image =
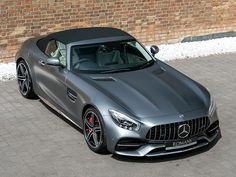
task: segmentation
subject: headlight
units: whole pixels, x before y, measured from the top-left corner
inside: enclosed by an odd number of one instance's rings
[[[129,130],[134,131],[138,131],[140,127],[140,123],[136,121],[124,114],[114,110],[109,110],[110,113],[114,121],[119,127]]]
[[[212,117],[215,111],[216,107],[216,105],[213,97],[210,93],[210,104],[208,112],[209,117]]]

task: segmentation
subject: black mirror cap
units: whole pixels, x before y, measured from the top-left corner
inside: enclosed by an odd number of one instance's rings
[[[47,65],[56,66],[61,66],[60,62],[58,58],[50,57],[52,58],[48,58],[47,61]]]
[[[159,49],[156,45],[152,45],[150,48],[150,50],[153,56],[155,56],[155,53],[156,55],[159,51]]]

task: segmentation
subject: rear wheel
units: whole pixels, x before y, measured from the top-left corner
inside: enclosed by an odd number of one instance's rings
[[[28,98],[32,98],[36,97],[35,93],[34,93],[32,81],[29,70],[24,60],[22,60],[18,63],[17,68],[17,81],[19,86],[19,90],[23,97]]]
[[[83,119],[83,131],[85,140],[91,150],[97,153],[103,153],[107,151],[106,146],[103,124],[101,120],[101,117],[97,110],[93,108],[88,108],[85,113]]]

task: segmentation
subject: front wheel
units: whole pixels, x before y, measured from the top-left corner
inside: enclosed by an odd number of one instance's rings
[[[17,81],[19,86],[19,90],[23,97],[28,98],[32,98],[36,97],[35,92],[34,94],[33,86],[29,70],[25,61],[23,60],[19,62],[17,66]]]
[[[106,145],[104,133],[104,128],[103,124],[101,120],[101,117],[97,110],[93,108],[90,108],[86,110],[86,111],[83,118],[83,131],[85,140],[87,144],[91,150],[97,153],[103,153],[107,151],[106,149]]]

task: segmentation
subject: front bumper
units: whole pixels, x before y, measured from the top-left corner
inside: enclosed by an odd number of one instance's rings
[[[148,131],[153,126],[143,126],[139,132],[125,130],[121,128],[114,124],[110,121],[109,122],[105,121],[105,131],[107,142],[107,147],[110,152],[121,155],[138,157],[147,156],[149,157],[166,155],[180,153],[200,148],[206,146],[212,142],[220,137],[220,131],[218,118],[216,110],[211,118],[209,118],[210,122],[209,125],[205,131],[191,137],[185,139],[170,141],[162,140],[164,141],[151,141],[147,140],[146,136]],[[192,140],[191,142],[183,143],[173,146],[169,146],[170,143],[177,142],[186,141]],[[110,120],[108,117],[107,120]]]
[[[126,156],[140,157],[145,156],[150,157],[167,155],[180,153],[193,150],[196,149],[206,146],[212,142],[219,137],[220,133],[220,131],[219,126],[216,130],[215,128],[215,132],[211,137],[203,136],[198,137],[193,143],[191,143],[184,145],[173,147],[166,147],[166,145],[165,144],[153,143],[145,143],[137,149],[132,151],[116,151],[113,153]]]

